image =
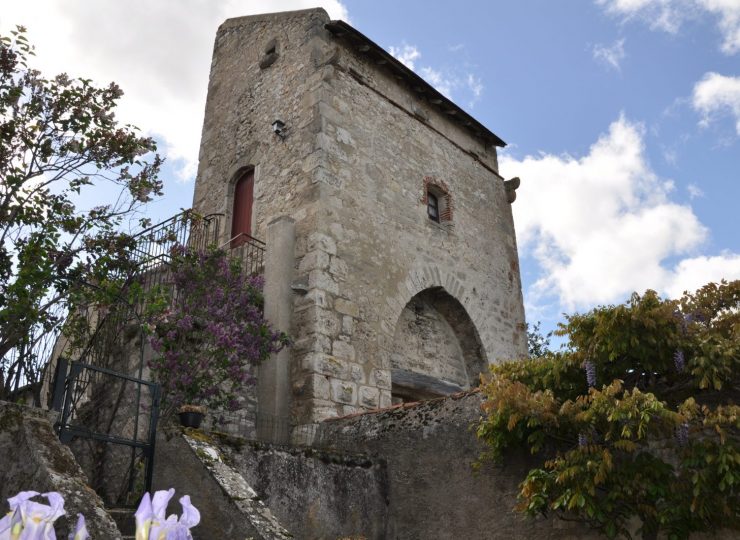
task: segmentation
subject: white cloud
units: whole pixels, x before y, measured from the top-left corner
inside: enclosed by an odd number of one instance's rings
[[[483,92],[484,88],[480,78],[472,74],[468,74],[466,80],[466,84],[476,99],[480,98]]]
[[[421,54],[415,46],[404,44],[399,47],[390,46],[389,49],[390,54],[411,70],[415,70],[415,60],[421,57]]]
[[[392,46],[388,47],[389,53],[411,70],[415,71],[424,79],[437,90],[451,100],[461,90],[470,97],[467,104],[472,108],[482,95],[484,87],[480,78],[471,73],[461,74],[455,71],[437,69],[429,66],[421,66],[417,68],[417,62],[423,56],[416,46],[403,43],[400,47]],[[460,45],[450,50],[454,52],[460,50],[464,46]]]
[[[426,66],[419,69],[419,73],[425,80],[433,86],[441,93],[452,100],[452,89],[458,86],[458,80],[443,75],[441,71]]]
[[[33,65],[47,74],[66,72],[73,76],[90,78],[100,84],[116,81],[126,93],[120,103],[119,119],[137,126],[163,143],[165,153],[172,160],[178,160],[183,180],[191,180],[196,170],[211,55],[217,28],[226,18],[267,12],[301,9],[322,5],[332,18],[347,19],[347,10],[339,0],[229,0],[204,2],[199,0],[127,0],[66,1],[39,0],[24,2],[4,2],[0,17],[0,30],[6,33],[18,23],[28,27],[30,41],[37,47]]]
[[[687,190],[689,194],[690,199],[692,199],[704,197],[704,193],[698,185],[692,183],[687,186]]]
[[[740,279],[740,254],[724,253],[718,256],[707,257],[703,256],[685,259],[679,262],[671,275],[671,279],[665,290],[669,297],[675,298],[680,296],[685,291],[693,292],[705,284],[711,282],[718,282],[723,279]]]
[[[686,259],[671,267],[666,261],[679,256],[689,256],[701,246],[709,233],[689,207],[670,201],[673,184],[658,177],[648,165],[643,144],[644,127],[621,116],[591,147],[588,154],[579,158],[568,155],[544,154],[517,159],[502,155],[499,163],[506,177],[521,176],[522,182],[514,208],[516,228],[522,255],[532,255],[540,267],[540,276],[527,294],[529,303],[542,304],[556,296],[564,309],[588,308],[595,304],[622,301],[633,291],[643,291],[648,288],[671,293],[685,283],[720,278],[723,271],[728,279],[740,277],[733,262],[739,255],[725,254],[717,257]],[[698,267],[708,269],[705,276],[699,276]]]
[[[740,52],[740,2],[736,0],[596,0],[597,4],[603,6],[609,13],[629,19],[638,18],[648,22],[651,28],[665,31],[671,33],[677,33],[684,22],[707,14],[715,18],[723,40],[720,48],[726,54],[730,55]]]
[[[619,39],[610,46],[600,44],[594,45],[592,52],[594,59],[617,71],[621,71],[621,63],[626,55],[624,48],[625,39]]]
[[[740,77],[725,76],[714,72],[709,72],[694,86],[692,101],[692,107],[702,115],[701,125],[706,126],[720,113],[725,111],[733,115],[736,122],[736,131],[740,136]]]

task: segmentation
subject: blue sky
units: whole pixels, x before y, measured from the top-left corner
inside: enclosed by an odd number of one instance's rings
[[[15,23],[25,24],[37,49],[36,64],[47,73],[63,71],[105,82],[115,79],[126,91],[120,116],[158,138],[169,161],[165,169],[166,197],[150,210],[156,220],[190,205],[212,44],[218,24],[226,17],[322,5],[336,18],[344,18],[376,42],[392,52],[509,143],[499,159],[503,176],[523,178],[514,207],[528,319],[551,329],[562,313],[625,300],[633,290],[652,288],[671,296],[710,280],[740,278],[740,241],[737,235],[740,169],[740,0],[590,0],[555,2],[550,0],[433,2],[429,1],[331,0],[320,2],[297,0],[156,1],[132,0],[128,2],[68,0],[63,8],[51,0],[12,1],[0,16],[0,27],[5,33]]]

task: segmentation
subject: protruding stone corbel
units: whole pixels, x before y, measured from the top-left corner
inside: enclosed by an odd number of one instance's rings
[[[516,199],[516,190],[519,188],[521,181],[519,177],[515,177],[511,179],[504,181],[504,185],[506,192],[507,200],[509,204],[513,203]]]

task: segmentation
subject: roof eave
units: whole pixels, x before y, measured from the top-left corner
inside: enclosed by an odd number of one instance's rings
[[[348,38],[353,41],[358,50],[366,54],[375,56],[376,63],[385,65],[392,70],[397,78],[405,80],[413,91],[420,95],[424,95],[427,101],[438,108],[446,115],[451,117],[470,131],[477,137],[485,139],[497,147],[505,147],[506,143],[500,138],[456,104],[437,90],[420,76],[410,69],[389,53],[366,36],[347,23],[341,20],[333,20],[325,24],[325,28],[334,36],[340,38]]]

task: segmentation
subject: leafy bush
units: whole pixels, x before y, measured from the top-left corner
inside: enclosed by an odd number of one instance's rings
[[[599,307],[587,313],[569,316],[556,333],[570,340],[565,350],[528,360],[495,365],[482,384],[484,413],[476,433],[489,447],[483,458],[503,460],[509,451],[524,447],[539,458],[539,466],[530,470],[520,486],[518,510],[533,515],[553,513],[563,518],[580,520],[612,537],[629,534],[629,522],[637,516],[644,537],[653,538],[660,533],[672,538],[686,538],[690,532],[740,527],[740,471],[738,385],[740,362],[740,281],[709,284],[679,300],[662,300],[653,290],[633,297],[624,305]]]
[[[262,276],[245,275],[238,260],[231,259],[224,250],[194,251],[176,247],[171,268],[174,285],[152,291],[153,300],[149,302],[148,327],[151,345],[158,354],[149,364],[154,376],[163,386],[165,416],[181,404],[201,404],[216,408],[235,409],[238,405],[237,396],[244,386],[253,383],[252,371],[254,367],[288,344],[286,335],[272,331],[263,315]]]

